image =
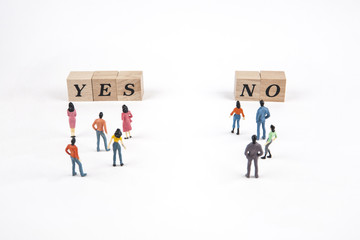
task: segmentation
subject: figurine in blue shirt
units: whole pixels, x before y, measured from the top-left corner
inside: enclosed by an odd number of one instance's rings
[[[263,133],[262,139],[265,139],[266,137],[265,120],[269,118],[270,117],[270,113],[267,107],[264,107],[264,101],[262,100],[260,100],[260,104],[261,106],[258,110],[256,115],[257,131],[257,140],[259,140],[260,134],[260,125],[262,125]]]

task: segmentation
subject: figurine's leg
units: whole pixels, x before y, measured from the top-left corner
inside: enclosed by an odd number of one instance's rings
[[[116,154],[117,146],[115,141],[113,144],[113,166],[116,166]]]
[[[107,148],[107,139],[105,134],[102,130],[101,135],[102,137],[104,142],[104,146],[106,151],[107,151],[111,150]]]
[[[266,137],[266,131],[265,126],[265,122],[262,122],[263,134],[262,139],[265,139]]]
[[[72,175],[75,176],[77,174],[75,170],[75,159],[72,157],[70,157],[72,162]]]
[[[232,127],[234,131],[236,119],[235,117],[235,113],[233,116],[233,124]]]
[[[269,153],[268,158],[271,158],[272,156],[270,150],[268,150]]]
[[[97,141],[97,149],[98,153],[100,150],[99,146],[100,142],[100,131],[96,131]]]
[[[118,151],[120,162],[120,166],[123,166],[124,165],[122,161],[121,147],[119,143],[118,146]]]
[[[257,123],[257,140],[259,140],[260,136],[260,124],[262,123],[258,122]]]
[[[249,179],[251,167],[251,161],[253,161],[248,159],[247,170],[246,178],[247,176]]]
[[[75,129],[73,128],[71,128],[71,136],[75,136]]]
[[[255,173],[255,177],[258,178],[258,159],[256,159],[258,158],[254,159]]]
[[[129,137],[132,138],[131,133],[129,130]]]
[[[86,176],[87,174],[83,172],[82,164],[79,160],[75,158],[76,163],[78,164],[80,173],[82,177]]]
[[[239,135],[240,121],[240,116],[239,116],[236,121],[237,123],[237,135]]]

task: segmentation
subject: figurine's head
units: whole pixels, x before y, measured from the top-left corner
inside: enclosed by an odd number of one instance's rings
[[[123,113],[127,113],[128,111],[128,107],[125,105],[122,106]]]
[[[71,145],[73,145],[77,142],[76,141],[75,137],[72,137],[71,141]]]
[[[122,135],[122,133],[120,129],[119,128],[117,129],[116,130],[114,134],[116,138],[120,138]]]
[[[256,135],[252,135],[252,143],[255,144],[257,139],[257,136]]]
[[[241,107],[240,102],[238,100],[236,103],[236,107],[239,108]]]
[[[103,113],[101,111],[99,114],[99,118],[102,119],[103,115]]]
[[[74,104],[71,102],[69,102],[68,109],[69,112],[73,112],[75,109]]]
[[[264,101],[262,100],[260,100],[260,105],[263,106],[264,106]]]
[[[275,126],[273,125],[270,126],[272,132],[275,132]]]

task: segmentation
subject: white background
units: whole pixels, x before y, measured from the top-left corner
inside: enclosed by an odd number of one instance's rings
[[[1,132],[0,193],[0,239],[263,239],[359,239],[359,184],[359,102],[360,6],[359,1],[178,1],[0,1]],[[78,70],[144,70],[145,93],[143,102],[126,102],[133,115],[133,139],[124,141],[128,149],[123,151],[124,167],[112,167],[112,152],[96,152],[96,137],[91,125],[101,110],[108,125],[109,136],[121,125],[121,107],[124,102],[97,102],[75,103],[78,115],[76,128],[77,144],[87,177],[71,177],[71,161],[64,150],[70,139],[70,131],[66,114],[67,98],[66,78],[69,72]],[[243,152],[256,130],[255,115],[259,102],[241,102],[246,118],[241,121],[241,136],[230,134],[232,122],[228,117],[235,105],[233,90],[235,70],[284,70],[287,77],[286,103],[265,103],[272,115],[266,123],[267,131],[271,123],[276,126],[278,138],[271,146],[273,158],[259,161],[260,179],[244,177],[247,162]]]

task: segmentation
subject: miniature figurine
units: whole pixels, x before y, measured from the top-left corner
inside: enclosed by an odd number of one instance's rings
[[[131,118],[133,117],[131,113],[126,105],[123,105],[122,108],[123,112],[121,117],[123,121],[123,132],[126,134],[125,139],[132,138],[130,131],[131,129],[132,131],[131,122],[132,122]]]
[[[76,140],[74,136],[71,140],[71,144],[68,144],[65,150],[66,153],[69,154],[72,162],[72,174],[73,176],[77,175],[76,171],[75,170],[75,163],[79,164],[78,165],[81,176],[82,177],[84,177],[88,174],[83,172],[82,164],[80,161],[80,159],[78,153],[78,149],[76,145],[75,146]],[[69,151],[70,149],[70,153]]]
[[[239,129],[240,127],[239,122],[241,117],[240,114],[242,115],[244,120],[245,120],[245,117],[239,101],[237,101],[236,104],[236,108],[234,108],[234,109],[231,113],[229,117],[229,118],[234,114],[233,118],[233,122],[232,129],[231,133],[234,133],[235,125],[235,121],[237,124],[237,135],[239,135]]]
[[[69,118],[69,122],[71,133],[71,137],[75,137],[75,132],[76,118],[76,114],[77,116],[76,111],[74,105],[72,102],[69,102],[67,113],[67,114]]]
[[[260,158],[262,159],[266,159],[266,157],[267,151],[269,154],[267,157],[267,158],[271,158],[272,157],[271,153],[269,149],[269,145],[274,141],[277,139],[277,135],[275,131],[275,127],[276,126],[272,125],[269,127],[271,128],[271,132],[269,134],[267,141],[265,145],[265,153],[263,157]]]
[[[106,151],[110,151],[110,149],[108,149],[106,144],[107,142],[106,135],[105,137],[104,130],[107,135],[106,121],[102,119],[103,115],[103,114],[101,111],[99,114],[99,119],[96,119],[92,125],[93,129],[96,131],[97,141],[97,150],[99,153],[100,149],[99,145],[100,143],[100,136],[103,138],[104,144]],[[96,124],[96,129],[95,127]]]
[[[257,140],[259,140],[260,134],[260,125],[262,125],[263,133],[262,139],[265,139],[266,135],[265,124],[265,120],[269,118],[270,117],[270,113],[267,107],[264,107],[264,101],[262,100],[260,100],[260,107],[257,111],[256,117],[257,129]]]
[[[252,137],[252,142],[249,144],[247,146],[245,150],[245,155],[248,161],[247,168],[247,174],[245,175],[248,179],[250,176],[251,164],[252,160],[254,160],[255,172],[255,178],[258,178],[258,157],[262,155],[264,153],[260,144],[256,142],[258,136],[254,135]]]
[[[122,133],[120,129],[118,128],[115,132],[111,139],[109,143],[108,148],[110,148],[110,143],[111,145],[112,140],[114,140],[113,147],[113,165],[115,168],[116,164],[116,151],[118,151],[119,158],[120,162],[120,166],[122,166],[124,165],[122,161],[121,146],[120,148],[119,139],[120,141],[122,146],[126,149],[122,141]]]

